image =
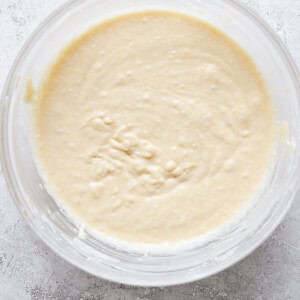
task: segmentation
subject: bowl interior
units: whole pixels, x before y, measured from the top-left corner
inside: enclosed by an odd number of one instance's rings
[[[297,129],[299,125],[299,86],[296,71],[288,56],[272,33],[257,19],[235,2],[222,0],[165,0],[113,0],[109,1],[89,0],[78,0],[66,4],[47,19],[24,46],[12,69],[4,89],[1,105],[1,131],[3,142],[1,146],[1,156],[5,175],[11,192],[21,212],[38,235],[55,251],[70,262],[95,275],[123,283],[147,286],[162,286],[187,282],[206,277],[227,267],[241,259],[261,243],[276,227],[290,206],[299,181],[299,133]],[[41,85],[48,69],[59,53],[71,40],[99,22],[121,14],[145,10],[164,10],[184,13],[203,20],[218,28],[238,42],[255,61],[265,80],[272,98],[277,121],[282,124],[286,124],[287,131],[282,135],[278,134],[274,156],[274,165],[271,169],[267,184],[263,187],[253,206],[244,214],[241,222],[230,227],[224,236],[214,239],[198,247],[183,251],[163,254],[156,253],[148,254],[117,249],[103,242],[92,234],[81,229],[55,201],[48,193],[37,170],[30,142],[30,116],[33,108],[24,102],[27,80],[31,78],[35,87]]]

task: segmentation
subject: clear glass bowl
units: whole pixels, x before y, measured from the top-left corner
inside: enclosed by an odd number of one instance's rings
[[[194,281],[216,273],[232,265],[250,253],[264,241],[276,227],[289,209],[300,179],[300,144],[299,85],[296,68],[278,39],[262,21],[234,1],[224,0],[109,0],[77,0],[68,3],[57,10],[37,29],[23,47],[12,68],[3,91],[0,114],[1,125],[1,161],[5,177],[12,196],[20,211],[32,228],[48,246],[69,262],[90,273],[103,278],[122,283],[146,286],[166,286]],[[274,105],[277,121],[284,122],[289,126],[285,137],[278,134],[276,143],[275,164],[271,171],[271,175],[252,208],[248,210],[239,224],[233,227],[220,238],[192,249],[170,254],[145,254],[116,249],[80,229],[56,203],[44,187],[43,182],[37,171],[29,141],[30,137],[30,107],[24,100],[27,79],[31,77],[35,86],[41,84],[45,73],[61,49],[74,38],[95,24],[113,16],[140,10],[160,10],[175,11],[194,16],[212,24],[233,38],[247,51],[257,64],[267,83]]]

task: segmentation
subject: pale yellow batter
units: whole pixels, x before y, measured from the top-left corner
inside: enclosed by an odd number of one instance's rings
[[[206,24],[186,16],[168,13],[153,12],[134,14],[115,19],[100,25],[71,44],[60,57],[52,69],[43,89],[43,95],[36,106],[36,142],[38,158],[49,187],[83,223],[109,236],[132,242],[156,243],[173,242],[190,239],[217,228],[234,216],[259,187],[270,161],[273,143],[273,117],[271,103],[263,81],[253,62],[235,43],[220,32]]]

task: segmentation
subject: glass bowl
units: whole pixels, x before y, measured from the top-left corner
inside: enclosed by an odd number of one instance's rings
[[[295,66],[278,39],[263,22],[235,1],[225,0],[109,0],[79,0],[69,2],[57,10],[41,24],[25,44],[14,64],[7,79],[3,92],[0,111],[1,151],[1,161],[5,178],[12,196],[21,213],[33,229],[47,245],[67,261],[92,274],[110,280],[127,284],[143,286],[164,286],[184,283],[198,280],[221,271],[242,259],[262,243],[272,232],[283,218],[290,206],[300,180],[300,144],[299,83]],[[42,83],[45,73],[60,51],[74,38],[95,24],[111,17],[126,13],[145,10],[158,10],[173,11],[187,14],[203,20],[220,29],[240,44],[255,61],[265,80],[272,98],[277,122],[286,125],[287,130],[276,136],[276,144],[274,156],[274,164],[258,198],[253,206],[245,212],[239,223],[231,227],[220,237],[198,246],[173,253],[144,253],[119,249],[105,243],[76,224],[48,193],[34,163],[34,158],[30,144],[30,106],[24,102],[28,77],[32,79],[34,87]]]

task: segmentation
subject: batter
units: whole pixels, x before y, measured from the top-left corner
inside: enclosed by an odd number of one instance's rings
[[[84,224],[106,235],[130,242],[149,243],[177,242],[194,238],[219,227],[235,216],[243,204],[247,203],[260,185],[269,163],[273,144],[273,116],[271,102],[263,81],[253,62],[237,44],[223,34],[209,25],[187,16],[160,12],[145,12],[120,17],[99,25],[70,44],[54,65],[44,85],[42,96],[36,103],[35,126],[37,154],[40,165],[49,188],[67,207],[73,215],[80,219]]]

